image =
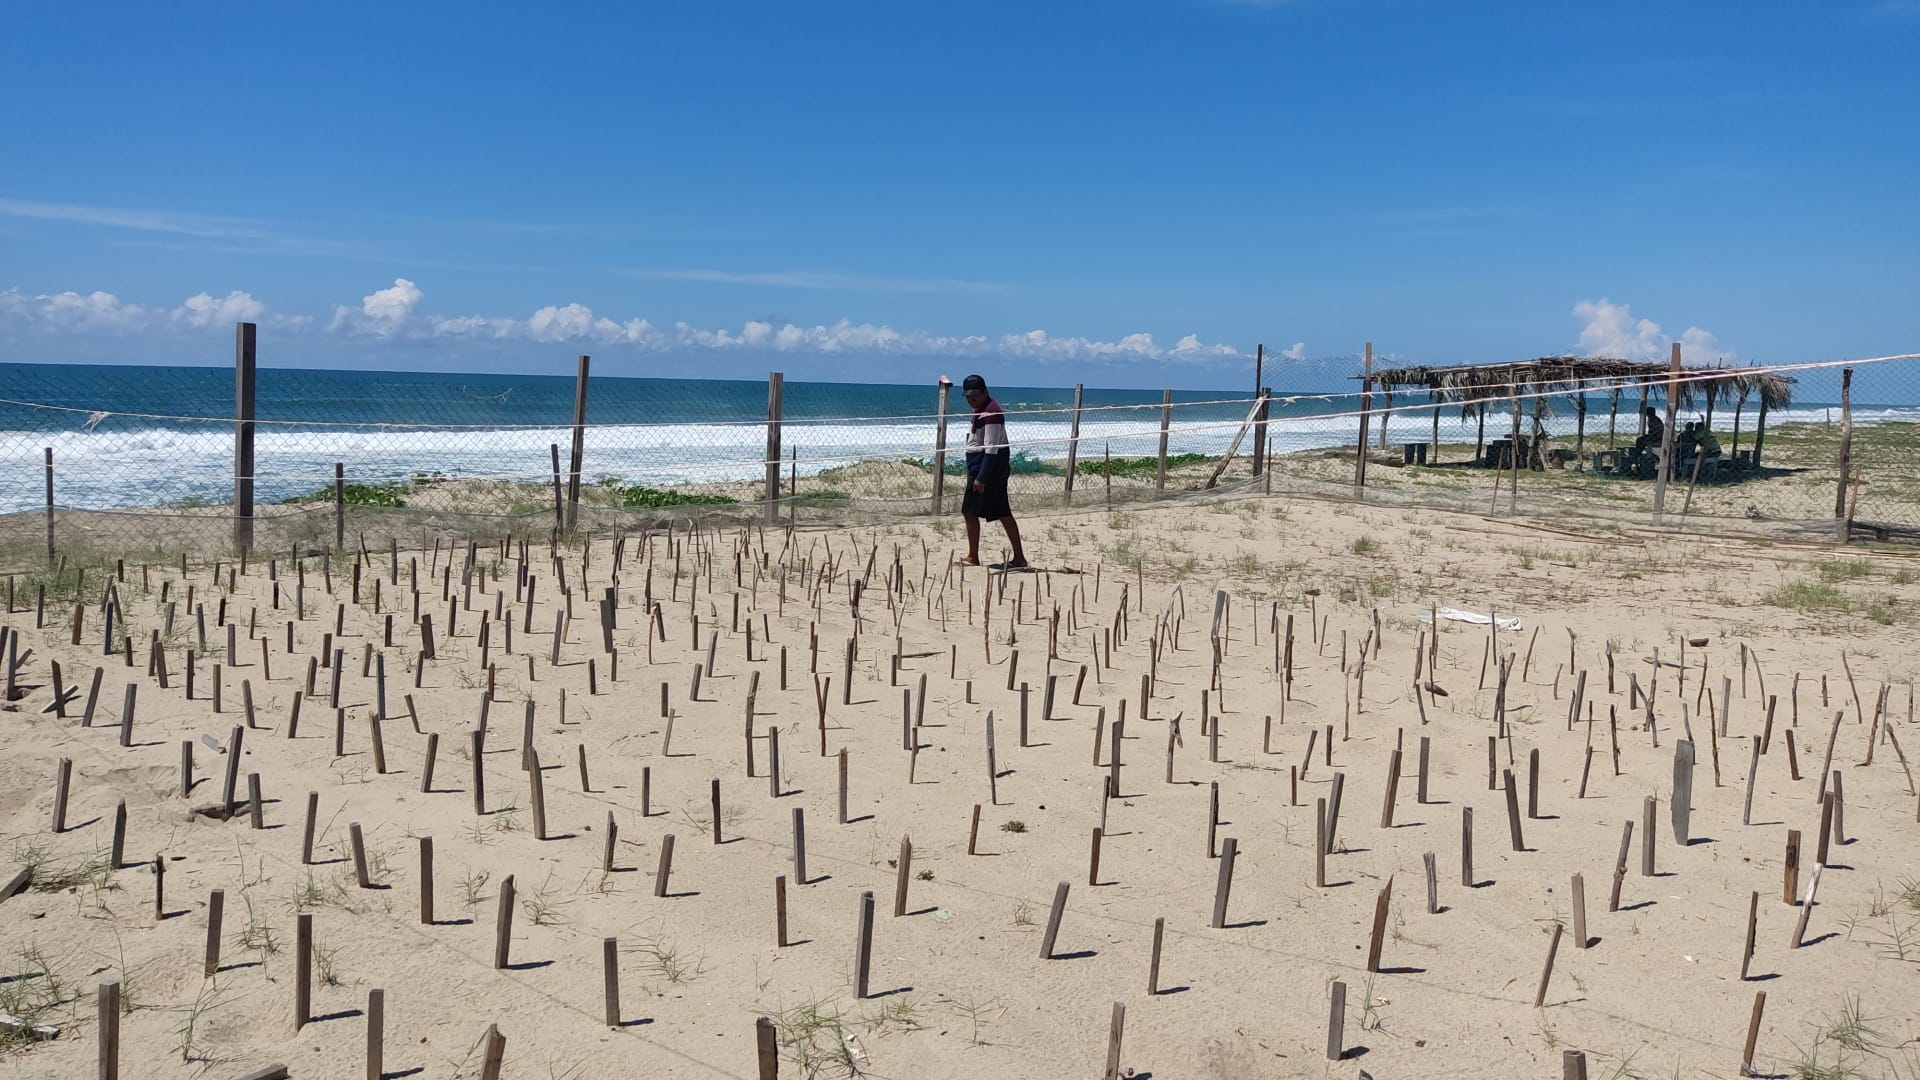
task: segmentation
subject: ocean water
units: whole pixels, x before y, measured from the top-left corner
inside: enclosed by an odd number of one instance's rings
[[[576,381],[569,376],[262,369],[257,372],[256,491],[266,503],[328,487],[339,461],[351,482],[385,482],[429,471],[457,477],[542,481],[550,478],[554,445],[567,466]],[[44,451],[54,450],[57,505],[74,508],[115,509],[226,501],[232,492],[234,384],[232,369],[0,363],[0,513],[44,506]],[[768,391],[765,381],[597,377],[590,379],[583,476],[663,485],[758,478],[764,474]],[[783,394],[783,469],[807,475],[860,461],[931,457],[937,435],[935,386],[787,382]],[[1080,457],[1153,455],[1159,446],[1160,392],[1090,389],[1083,394]],[[1268,434],[1277,454],[1352,443],[1358,429],[1355,396],[1276,391]],[[1064,458],[1070,437],[1071,388],[997,387],[1016,449],[1041,458]],[[1232,441],[1252,403],[1245,394],[1176,391],[1170,452],[1219,453]],[[1431,431],[1431,410],[1397,397],[1388,441],[1424,441]],[[1455,407],[1441,407],[1441,438],[1454,442],[1474,439],[1474,424]],[[949,450],[957,455],[964,440],[966,407],[956,387],[950,396]],[[1920,408],[1855,407],[1856,422],[1920,418]],[[1823,420],[1828,406],[1816,403],[1774,413],[1770,423]],[[1572,404],[1561,398],[1548,425],[1556,433],[1573,431]],[[1607,403],[1589,398],[1588,433],[1605,433]],[[1511,421],[1490,409],[1487,437],[1499,437]],[[1622,431],[1633,431],[1632,407],[1623,402]]]

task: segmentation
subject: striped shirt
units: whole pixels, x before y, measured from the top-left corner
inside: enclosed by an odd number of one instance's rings
[[[1010,473],[1010,446],[1005,426],[1005,417],[997,401],[989,397],[982,407],[974,411],[966,443],[966,459],[968,480],[997,481],[1006,479]]]

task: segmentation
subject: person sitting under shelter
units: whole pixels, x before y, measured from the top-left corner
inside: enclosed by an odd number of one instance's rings
[[[1643,409],[1645,424],[1645,431],[1635,442],[1636,450],[1658,449],[1662,443],[1665,430],[1665,426],[1654,408],[1648,406]]]

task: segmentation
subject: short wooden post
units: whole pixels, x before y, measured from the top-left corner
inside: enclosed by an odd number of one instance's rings
[[[318,792],[309,791],[307,799],[305,820],[303,832],[302,859],[303,865],[311,865],[313,861],[313,851],[317,826]]]
[[[1766,1001],[1766,992],[1762,990],[1756,992],[1743,1049],[1740,1075],[1744,1077],[1753,1076],[1753,1061],[1760,1029],[1760,1025]]]
[[[1328,843],[1327,837],[1326,802],[1325,797],[1317,797],[1315,809],[1314,872],[1314,885],[1323,889],[1326,885],[1326,858]]]
[[[52,830],[56,835],[66,831],[66,819],[72,771],[72,760],[62,755],[57,764],[54,803],[52,813]]]
[[[856,999],[864,1000],[869,997],[875,903],[871,890],[860,893],[858,912],[858,929],[856,943],[855,974],[855,989]]]
[[[1390,753],[1381,820],[1381,828],[1392,828],[1398,783],[1402,761],[1402,751],[1396,747]]]
[[[419,841],[419,917],[422,925],[431,925],[435,922],[434,911],[434,888],[433,843],[431,836],[420,836]]]
[[[1223,929],[1226,925],[1226,918],[1231,887],[1234,863],[1237,853],[1237,839],[1228,836],[1223,842],[1220,854],[1220,865],[1217,878],[1211,925],[1213,929]]]
[[[1824,868],[1824,864],[1816,863],[1810,876],[1807,889],[1796,924],[1790,947],[1796,950],[1802,946],[1805,934],[1815,902],[1818,887]]]
[[[1782,903],[1794,904],[1798,891],[1798,883],[1801,852],[1801,830],[1789,829],[1787,835],[1783,874],[1783,884]]]
[[[1547,992],[1559,944],[1564,931],[1564,925],[1556,921],[1552,929],[1549,948],[1537,990],[1535,1001],[1535,1008],[1544,1007]]]
[[[1589,947],[1589,939],[1587,929],[1585,896],[1583,874],[1574,873],[1571,880],[1571,901],[1573,926],[1576,948],[1583,950]]]
[[[1116,1000],[1113,1005],[1108,1044],[1108,1050],[1103,1080],[1118,1080],[1120,1073],[1122,1038],[1125,1016],[1125,1004]]]
[[[1523,837],[1515,779],[1510,769],[1506,769],[1501,772],[1509,822],[1511,847],[1514,852],[1522,852],[1526,850]]]
[[[1330,995],[1330,1008],[1327,1032],[1326,1049],[1327,1059],[1333,1061],[1341,1060],[1345,1054],[1343,1042],[1344,1036],[1344,1019],[1347,987],[1344,982],[1336,980],[1332,983]]]
[[[899,850],[896,868],[896,894],[894,900],[894,918],[905,916],[909,884],[911,873],[912,847],[910,837],[904,835]]]
[[[372,888],[361,826],[358,822],[350,822],[349,827],[350,846],[358,886],[363,889]]]
[[[478,816],[485,814],[484,729],[477,728],[470,733],[471,779],[474,813]]]
[[[497,905],[493,965],[496,970],[503,970],[509,968],[510,945],[515,897],[514,876],[509,874],[501,882]]]
[[[1148,993],[1150,997],[1159,994],[1158,985],[1165,925],[1165,917],[1155,917],[1148,980]]]
[[[1069,882],[1058,882],[1043,937],[1040,952],[1041,958],[1051,960],[1054,955],[1054,949],[1060,927],[1069,890]]]
[[[384,989],[374,988],[369,990],[367,1009],[366,1050],[366,1070],[367,1080],[381,1080],[385,1077],[384,1062]]]
[[[620,1003],[618,965],[618,942],[616,937],[605,937],[602,942],[603,974],[603,994],[606,1027],[617,1029],[623,1024]]]
[[[297,915],[296,923],[294,1005],[294,1025],[297,1033],[310,1020],[311,984],[311,966],[313,913],[303,912]]]
[[[207,932],[203,968],[203,972],[206,977],[211,977],[216,974],[219,968],[224,901],[224,889],[212,889],[209,895]]]
[[[506,1042],[504,1035],[500,1033],[496,1025],[490,1024],[482,1040],[483,1052],[480,1080],[500,1080]]]
[[[1750,901],[1745,940],[1741,959],[1739,980],[1743,982],[1747,980],[1751,960],[1755,950],[1757,929],[1757,909],[1759,892],[1755,890],[1750,892]]]
[[[654,895],[659,898],[667,897],[671,868],[672,855],[675,841],[675,834],[667,834],[662,838],[657,867]]]
[[[121,984],[117,979],[99,983],[96,996],[96,1022],[98,1045],[96,1080],[119,1080],[119,1058],[121,1002]]]
[[[779,1054],[776,1028],[772,1020],[764,1015],[755,1021],[758,1080],[777,1080]],[[777,461],[773,468],[777,484]],[[770,512],[774,508],[770,502]]]
[[[1655,823],[1657,806],[1655,797],[1650,795],[1644,798],[1643,805],[1641,860],[1641,877],[1655,877]]]
[[[1369,941],[1367,968],[1369,972],[1379,972],[1384,943],[1393,882],[1391,875],[1377,896],[1372,928]]]
[[[793,856],[795,882],[803,886],[809,882],[806,866],[806,839],[803,808],[796,806],[792,810]]]

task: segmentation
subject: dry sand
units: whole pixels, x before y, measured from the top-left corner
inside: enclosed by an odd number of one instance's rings
[[[531,630],[497,546],[449,638],[441,583],[451,555],[402,551],[384,725],[386,774],[376,774],[369,738],[376,689],[360,658],[382,639],[371,583],[390,571],[377,547],[345,620],[345,755],[336,757],[325,669],[291,739],[288,712],[351,574],[341,557],[329,596],[313,559],[293,654],[285,653],[295,571],[282,561],[280,609],[262,564],[225,592],[227,569],[130,568],[118,592],[135,641],[135,667],[109,656],[92,729],[77,719],[99,653],[101,571],[89,575],[84,646],[70,645],[64,610],[37,631],[25,578],[10,617],[24,656],[0,787],[8,849],[0,877],[37,862],[34,885],[0,904],[3,1003],[61,1027],[57,1039],[5,1050],[12,1076],[93,1076],[96,985],[123,982],[122,1077],[228,1077],[280,1061],[296,1076],[363,1076],[368,990],[384,989],[387,1074],[478,1077],[482,1031],[500,1026],[507,1077],[754,1077],[756,1017],[777,1021],[782,1076],[1099,1077],[1115,1001],[1127,1004],[1121,1072],[1162,1077],[1559,1076],[1564,1048],[1585,1050],[1590,1077],[1735,1076],[1756,989],[1767,992],[1756,1066],[1783,1075],[1808,1056],[1871,1076],[1913,1076],[1920,1059],[1920,809],[1891,742],[1869,747],[1880,692],[1906,755],[1920,752],[1913,702],[1916,560],[1621,530],[1575,533],[1468,516],[1245,498],[1029,522],[1033,575],[949,571],[957,523],[768,534],[629,538],[619,572],[619,681],[611,681],[595,609],[614,568],[608,539],[561,551],[575,616],[551,665],[558,582],[544,538],[528,546],[537,599]],[[1498,663],[1482,668],[1486,628],[1443,621],[1424,724],[1411,686],[1421,615],[1435,604],[1520,618],[1497,649],[1514,657],[1497,764],[1513,768],[1524,816],[1529,752],[1540,751],[1539,811],[1513,851],[1503,793],[1488,787]],[[1823,876],[1802,949],[1789,949],[1799,909],[1781,898],[1787,829],[1801,831],[1801,892],[1812,875],[1820,817],[1818,770],[1836,711],[1845,832]],[[499,668],[485,757],[486,814],[475,816],[467,750],[486,682],[475,632],[501,591],[515,631]],[[239,773],[261,774],[266,830],[196,812],[217,804],[244,679],[258,709]],[[207,603],[207,647],[191,701],[181,686],[194,621],[183,605],[168,638],[171,690],[146,676],[162,581]],[[1087,865],[1112,740],[1096,749],[1098,709],[1113,721],[1126,703],[1123,769],[1094,886]],[[1669,799],[1683,703],[1698,744],[1689,847],[1675,845]],[[1222,650],[1217,763],[1202,730],[1215,588],[1232,597]],[[313,1022],[293,1026],[296,911],[314,915]],[[1238,844],[1226,928],[1209,928],[1221,861],[1208,853],[1212,785],[1218,784],[1220,838]],[[536,839],[520,745],[524,702],[533,702],[549,839]],[[1325,888],[1314,886],[1314,804],[1346,778]],[[419,639],[406,586],[414,559],[440,648],[413,690]],[[870,1000],[851,989],[861,892],[876,897]],[[1627,696],[1690,638],[1707,638],[1657,675],[1658,747]],[[419,923],[417,837],[433,837],[437,925]],[[622,1027],[603,1023],[604,938],[618,938]],[[218,598],[243,639],[215,713],[209,660],[225,660]],[[202,977],[210,890],[226,893],[220,973]],[[927,697],[911,785],[901,695],[924,678]],[[854,581],[865,582],[851,706],[841,681]],[[501,882],[517,887],[508,969],[492,957]],[[1702,683],[1734,690],[1716,769]],[[1345,1060],[1326,1060],[1329,985],[1346,988]],[[1770,751],[1760,759],[1750,827],[1741,824],[1749,757],[1777,695]],[[1284,706],[1272,622],[1294,617],[1294,684]],[[67,831],[49,831],[57,759],[74,761]],[[83,691],[64,721],[49,714],[48,660]],[[1071,883],[1054,959],[1039,955],[1050,902],[1058,882]],[[1640,876],[1642,799],[1656,796],[1656,877]],[[126,868],[102,867],[118,798],[128,809]],[[828,708],[822,757],[808,642],[815,620]],[[1379,974],[1366,971],[1376,898],[1392,879]],[[1622,824],[1635,828],[1618,912],[1607,905]],[[421,731],[441,735],[433,791],[420,793],[425,737],[405,713],[410,692]],[[1127,634],[1073,691],[1125,597]],[[374,888],[358,888],[348,840],[351,822],[364,829]],[[1381,827],[1389,753],[1405,738],[1392,828]],[[1760,893],[1752,981],[1739,981],[1750,891]],[[1573,941],[1570,878],[1584,874],[1589,949]],[[901,838],[914,843],[905,917],[892,917]],[[300,863],[307,792],[319,794],[315,866]],[[677,837],[668,898],[654,896],[655,863],[665,835]],[[1554,923],[1566,924],[1543,1008],[1533,1004]],[[785,874],[792,941],[775,944],[774,878]],[[809,881],[794,878],[791,820],[805,811]],[[1154,921],[1167,920],[1157,997],[1146,994]],[[1474,809],[1474,882],[1462,886],[1461,816]],[[131,749],[118,745],[126,685],[140,686]],[[1147,718],[1138,699],[1157,631],[1165,633]],[[850,762],[849,823],[837,823],[837,754]],[[995,714],[998,803],[988,804],[987,712]],[[1026,747],[1007,664],[1032,688]],[[1579,669],[1596,723],[1567,723]],[[746,776],[748,687],[756,671],[754,778]],[[666,634],[650,644],[642,598],[650,580]],[[769,726],[780,731],[781,793],[766,780]],[[1415,801],[1420,739],[1430,739],[1429,802]],[[1437,856],[1439,913],[1426,911],[1424,852]],[[689,685],[715,630],[717,662],[692,701]],[[180,743],[194,742],[195,787],[180,797]],[[155,852],[166,862],[164,919],[153,918]],[[619,829],[612,874],[600,869],[609,812]],[[724,800],[717,846],[707,798],[717,776]],[[1047,669],[1060,678],[1051,721],[1041,715]],[[1165,752],[1174,715],[1184,715],[1168,784]],[[674,715],[670,755],[659,700],[665,682]],[[1059,611],[1058,659],[1045,661],[1053,611]],[[1852,1007],[1871,1031],[1833,1030]],[[652,816],[641,815],[643,769],[651,769]],[[967,853],[973,806],[981,804],[977,855]],[[1618,774],[1607,719],[1618,711]]]

